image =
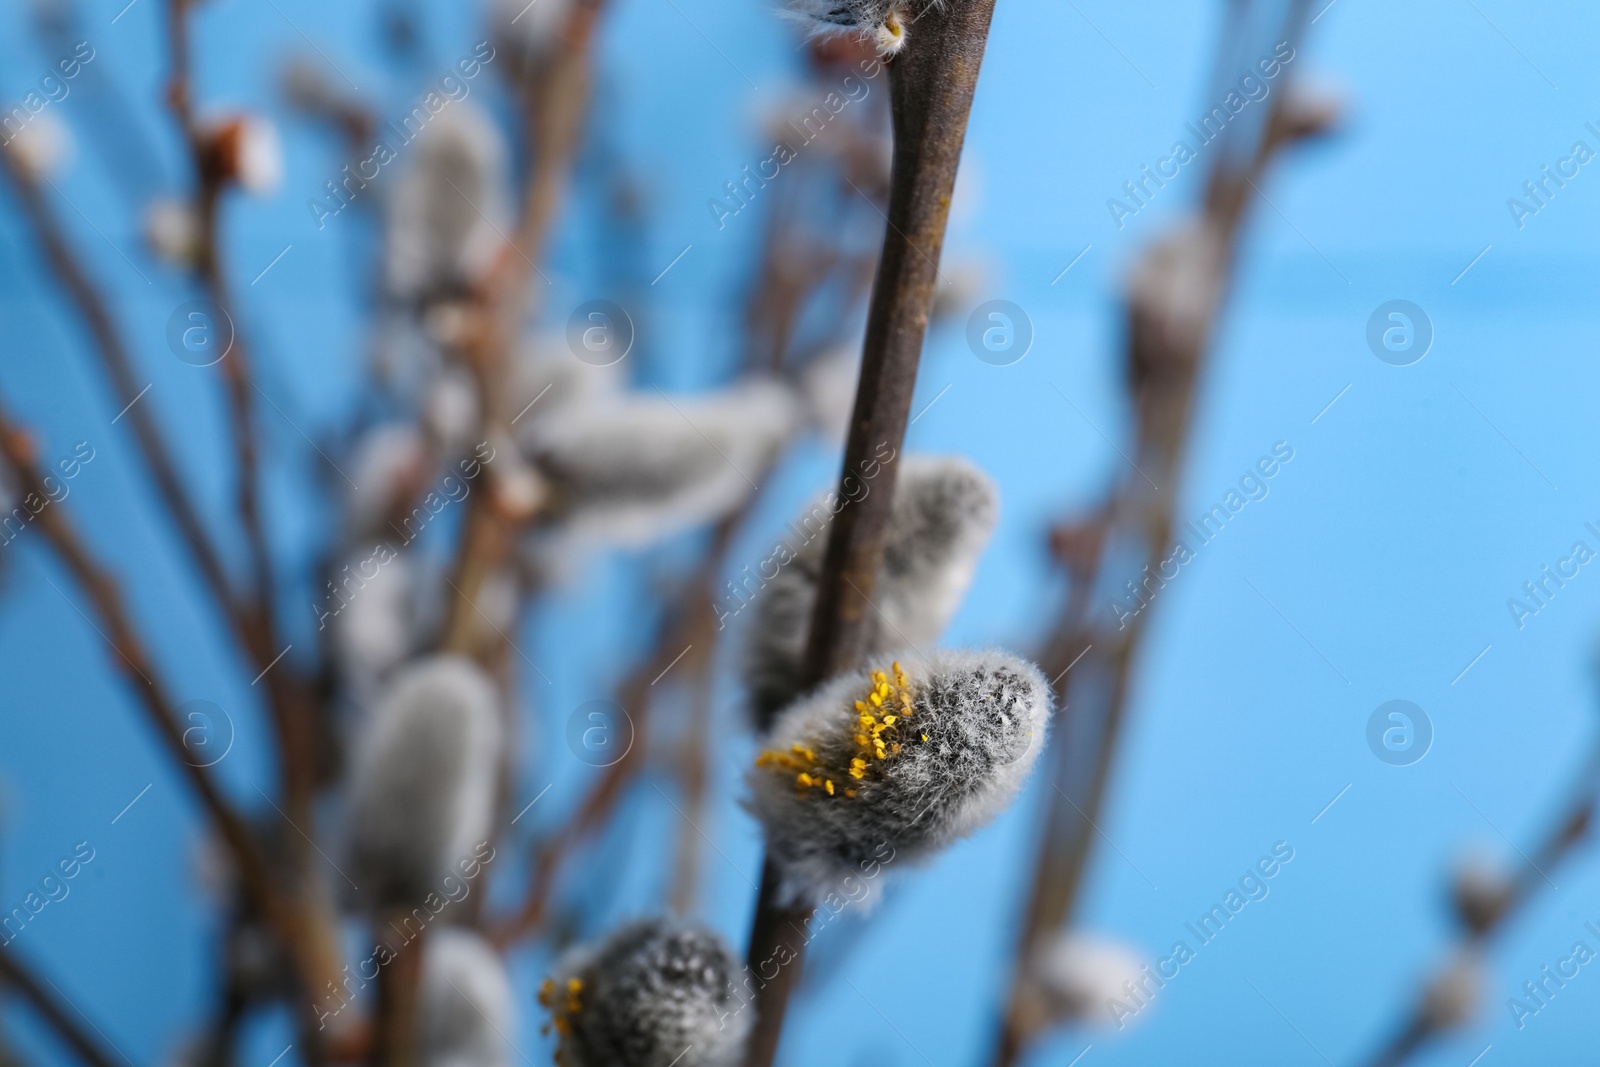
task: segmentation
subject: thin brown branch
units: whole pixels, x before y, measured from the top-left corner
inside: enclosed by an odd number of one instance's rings
[[[804,689],[857,665],[868,634],[870,601],[888,530],[899,451],[902,447],[931,306],[955,179],[994,7],[994,0],[969,0],[965,3],[928,6],[905,50],[889,64],[894,144],[887,227],[868,315],[861,370],[841,474],[841,497],[853,499],[862,472],[879,463],[883,469],[870,493],[837,515],[830,528],[805,655]],[[771,959],[785,960],[774,978],[759,985],[753,1000],[755,1018],[745,1052],[744,1067],[770,1067],[778,1047],[786,1008],[803,966],[804,939],[791,937],[810,911],[779,904],[779,871],[766,861],[746,956],[747,968],[758,974]]]
[[[720,523],[708,550],[694,573],[683,583],[667,611],[661,635],[652,654],[635,666],[618,690],[618,700],[623,708],[640,712],[633,720],[634,742],[622,758],[605,769],[599,781],[585,797],[575,814],[535,850],[528,890],[514,915],[497,927],[492,941],[502,949],[538,929],[546,916],[562,862],[606,822],[634,780],[648,764],[649,698],[653,683],[687,646],[708,647],[714,638],[716,621],[712,601],[714,579],[721,572],[732,537],[746,513],[744,509]]]
[[[405,945],[379,968],[377,979],[377,1000],[370,1058],[371,1067],[417,1067],[425,1062],[422,1045],[421,977],[427,931],[425,927],[418,931],[416,940]],[[380,916],[378,927],[387,936],[385,927],[399,929],[410,920],[410,912],[401,908],[389,921]]]
[[[474,329],[463,354],[477,381],[480,403],[488,427],[499,436],[515,413],[506,411],[505,379],[510,355],[533,308],[531,276],[542,258],[576,157],[589,98],[592,42],[603,0],[582,0],[567,18],[564,46],[521,95],[534,158],[523,193],[515,232],[473,297]],[[452,590],[442,644],[446,650],[479,654],[485,643],[476,603],[485,580],[511,551],[519,529],[535,515],[511,513],[496,506],[493,491],[471,497],[451,576]]]
[[[11,153],[0,153],[0,166],[6,170],[45,255],[91,335],[104,372],[123,411],[158,492],[214,599],[252,657],[257,653],[249,611],[237,602],[224,566],[179,475],[154,420],[150,402],[138,399],[143,391],[128,352],[106,302],[73,251],[67,237],[46,204],[37,183],[21,170]]]
[[[32,442],[0,411],[0,451],[16,475],[21,500],[41,503],[33,521],[89,598],[99,622],[96,627],[117,656],[112,662],[120,666],[156,733],[195,792],[238,867],[238,881],[251,907],[266,920],[290,951],[305,990],[318,989],[338,976],[337,951],[327,928],[308,907],[291,905],[281,892],[270,865],[248,825],[216,785],[209,770],[194,759],[185,744],[175,702],[158,680],[158,674],[136,627],[124,605],[119,584],[109,570],[92,555],[69,520],[63,504],[52,502],[34,460]],[[295,904],[305,905],[304,895],[297,894]]]
[[[1306,122],[1288,85],[1273,96],[1266,119],[1239,165],[1230,161],[1228,142],[1212,150],[1220,154],[1209,175],[1203,210],[1194,228],[1153,247],[1136,273],[1127,304],[1127,366],[1140,444],[1137,469],[1128,473],[1104,509],[1085,526],[1096,530],[1094,562],[1074,576],[1074,593],[1041,658],[1048,677],[1058,680],[1073,669],[1072,701],[1062,688],[1051,772],[1054,787],[1014,958],[1012,981],[992,1063],[1010,1067],[1048,1019],[1036,1002],[1029,972],[1034,946],[1069,920],[1081,889],[1126,713],[1131,680],[1149,613],[1143,610],[1113,627],[1090,611],[1085,591],[1099,586],[1107,553],[1099,548],[1101,536],[1122,536],[1140,550],[1149,569],[1157,568],[1171,547],[1174,507],[1198,382],[1217,315],[1223,304],[1249,194],[1283,147],[1326,131],[1326,122]],[[1306,2],[1290,0],[1283,25],[1284,39],[1297,44],[1305,24]],[[1239,43],[1239,34],[1224,33],[1224,56]],[[1204,286],[1200,292],[1178,292],[1184,286]]]
[[[1482,916],[1479,924],[1466,926],[1449,958],[1453,960],[1482,949],[1513,917],[1525,910],[1550,882],[1550,877],[1588,837],[1596,816],[1596,806],[1600,796],[1600,745],[1596,746],[1578,775],[1567,802],[1510,882],[1507,893],[1496,909]],[[1397,1067],[1408,1060],[1441,1033],[1428,1014],[1424,997],[1418,997],[1369,1061],[1370,1067]]]
[[[69,1010],[70,1004],[63,1003],[64,999],[46,989],[23,961],[4,945],[0,945],[0,993],[10,988],[29,1004],[66,1045],[89,1067],[128,1067],[126,1059],[108,1049],[97,1034],[93,1038],[80,1026]]]

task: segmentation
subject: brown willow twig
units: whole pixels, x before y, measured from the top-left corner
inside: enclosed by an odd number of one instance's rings
[[[275,633],[272,567],[259,505],[259,471],[256,451],[251,361],[241,333],[221,261],[218,236],[220,203],[227,181],[226,165],[219,157],[219,147],[195,119],[191,97],[190,56],[187,13],[192,0],[169,0],[168,30],[171,70],[167,88],[168,102],[188,148],[194,173],[199,231],[194,268],[207,293],[232,328],[233,342],[221,362],[232,414],[231,425],[238,468],[237,505],[250,550],[261,639],[269,646]]]
[[[230,329],[232,341],[220,364],[227,391],[238,481],[236,505],[248,545],[254,588],[255,657],[262,670],[280,750],[284,816],[296,830],[288,854],[295,916],[309,929],[305,941],[318,947],[315,969],[308,973],[315,991],[338,976],[337,921],[312,841],[301,828],[315,826],[314,800],[327,761],[316,695],[291,662],[279,663],[287,649],[278,650],[273,565],[260,503],[261,494],[251,359],[221,259],[219,234],[221,201],[231,179],[225,146],[196,120],[191,95],[191,59],[188,10],[193,0],[169,0],[167,27],[171,69],[167,87],[168,104],[188,148],[194,174],[199,233],[195,258],[195,273]],[[313,1056],[321,1044],[313,1038]]]
[[[1088,591],[1096,587],[1108,557],[1102,541],[1121,533],[1138,546],[1149,569],[1157,568],[1171,545],[1174,506],[1198,381],[1215,321],[1222,307],[1248,198],[1281,148],[1326,131],[1333,109],[1296,109],[1290,85],[1285,84],[1272,99],[1267,116],[1240,164],[1229,154],[1236,141],[1219,143],[1196,229],[1154,246],[1141,265],[1153,285],[1129,293],[1127,312],[1127,362],[1140,446],[1140,463],[1079,535],[1092,561],[1075,573],[1073,594],[1040,659],[1054,685],[1081,659],[1088,659],[1073,678],[1073,703],[1062,688],[1048,813],[1014,959],[1012,981],[993,1060],[996,1067],[1010,1067],[1048,1019],[1037,999],[1029,971],[1035,944],[1069,920],[1080,891],[1125,715],[1131,675],[1148,616],[1143,610],[1112,628],[1090,615]],[[1306,0],[1289,0],[1282,39],[1297,45],[1305,24]],[[1242,35],[1225,31],[1219,73],[1230,76],[1227,65]],[[1246,4],[1236,4],[1229,10],[1243,27]]]
[[[1528,907],[1549,881],[1549,873],[1566,860],[1589,835],[1600,799],[1600,744],[1595,745],[1581,770],[1560,815],[1550,826],[1510,883],[1497,905],[1466,927],[1451,958],[1480,950],[1516,914]],[[1399,1067],[1442,1031],[1428,1016],[1424,997],[1419,996],[1388,1038],[1367,1063],[1372,1067]]]
[[[965,0],[926,7],[904,52],[889,63],[894,148],[886,231],[867,321],[861,370],[841,474],[841,497],[854,498],[850,488],[875,458],[884,462],[877,489],[838,513],[831,524],[806,648],[802,689],[856,666],[868,635],[870,599],[887,536],[897,471],[894,464],[905,435],[958,166],[995,0]],[[802,928],[812,909],[780,904],[781,875],[769,857],[765,862],[747,952],[747,968],[756,973],[782,953],[786,961],[772,980],[759,984],[752,1003],[756,1013],[744,1060],[746,1067],[770,1067],[779,1044],[785,1010],[803,964],[804,937],[791,945],[790,931]]]
[[[208,769],[193,761],[185,745],[176,707],[166,689],[155,680],[155,669],[135,626],[124,605],[117,581],[84,545],[68,519],[63,504],[52,502],[34,462],[30,441],[0,411],[0,450],[17,477],[21,498],[45,502],[33,520],[90,599],[99,618],[97,629],[127,669],[128,679],[158,736],[177,762],[238,865],[239,882],[249,903],[286,945],[300,970],[299,979],[308,992],[337,977],[339,966],[331,961],[334,950],[316,927],[281,897],[271,868],[249,826],[219,790]]]
[[[508,361],[534,304],[530,275],[542,257],[576,156],[589,97],[592,58],[590,49],[604,0],[579,0],[568,17],[563,44],[547,68],[523,87],[521,98],[534,159],[526,182],[515,233],[473,296],[475,327],[463,354],[478,383],[480,406],[490,427],[506,428],[513,414],[505,409],[509,393],[504,386]],[[453,592],[444,629],[443,649],[472,654],[480,645],[476,600],[485,580],[512,550],[518,527],[533,518],[533,514],[509,515],[495,505],[493,492],[469,498],[451,580]]]
[[[538,929],[546,916],[562,860],[606,822],[636,776],[648,765],[648,699],[652,683],[688,645],[706,646],[714,635],[713,584],[721,570],[731,538],[743,519],[744,511],[719,523],[712,544],[694,573],[682,585],[668,609],[654,653],[637,664],[617,691],[622,708],[642,711],[633,722],[635,732],[632,745],[620,760],[606,768],[598,783],[587,794],[575,814],[535,850],[528,892],[515,913],[498,926],[491,940],[502,949]]]
[[[10,988],[26,1001],[88,1067],[125,1067],[100,1042],[82,1029],[58,998],[47,991],[26,965],[9,949],[0,944],[0,993]]]
[[[203,579],[249,654],[255,655],[252,626],[244,607],[237,602],[228,576],[156,426],[149,405],[135,403],[141,391],[128,350],[105,301],[73,251],[68,239],[46,204],[37,183],[19,167],[11,153],[0,153],[0,166],[6,170],[47,259],[92,337],[104,372],[133,429],[135,440],[158,491]]]

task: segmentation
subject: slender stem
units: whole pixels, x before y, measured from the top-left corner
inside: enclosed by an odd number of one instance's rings
[[[829,533],[804,660],[803,681],[806,689],[857,665],[868,638],[870,599],[887,537],[897,470],[928,321],[955,180],[995,0],[965,0],[926,7],[904,52],[889,63],[894,148],[886,231],[867,321],[861,370],[840,479],[840,496],[852,499],[864,471],[882,465],[871,492],[835,516]],[[769,858],[765,864],[745,960],[750,971],[764,979],[774,960],[783,960],[776,976],[759,984],[753,999],[755,1019],[745,1055],[745,1067],[770,1067],[778,1048],[787,1004],[802,972],[805,937],[789,942],[789,932],[803,926],[812,909],[780,904],[781,874]]]
[[[88,1067],[125,1067],[118,1056],[107,1050],[96,1037],[92,1037],[80,1027],[61,1000],[46,989],[25,964],[9,949],[0,944],[0,990],[11,988],[28,1002],[41,1017]]]
[[[426,928],[420,929],[415,940],[404,943],[388,962],[380,967],[377,982],[377,1008],[371,1055],[371,1067],[417,1067],[424,1062],[421,1047],[421,979],[426,940]],[[410,917],[410,912],[402,909],[394,915],[395,922],[386,922],[380,916],[380,924],[387,929],[399,929]]]
[[[1450,959],[1480,949],[1517,914],[1527,908],[1549,882],[1550,874],[1588,838],[1600,799],[1600,747],[1597,743],[1577,777],[1566,804],[1512,880],[1505,901],[1479,926],[1465,929]],[[1409,1059],[1439,1033],[1428,1021],[1423,997],[1418,997],[1387,1039],[1368,1062],[1371,1067],[1397,1067]]]
[[[105,301],[73,251],[61,227],[48,208],[35,181],[20,170],[12,155],[0,152],[0,166],[7,171],[43,251],[93,339],[104,372],[132,428],[134,437],[155,485],[203,579],[225,617],[230,621],[248,653],[256,655],[253,626],[245,608],[237,602],[221,558],[209,537],[155,423],[149,401],[139,400],[142,390],[130,356]]]
[[[1098,519],[1134,541],[1149,569],[1156,569],[1170,550],[1179,477],[1182,470],[1198,380],[1215,320],[1223,305],[1236,242],[1250,194],[1280,150],[1298,139],[1323,132],[1319,125],[1300,126],[1284,119],[1290,89],[1285,85],[1273,98],[1266,118],[1239,164],[1220,155],[1209,174],[1199,233],[1177,236],[1175,246],[1158,246],[1150,253],[1211,257],[1192,272],[1207,288],[1202,313],[1192,322],[1172,313],[1166,283],[1130,294],[1127,307],[1127,364],[1139,435],[1140,471],[1127,476]],[[1011,1067],[1045,1019],[1034,1004],[1028,970],[1034,945],[1070,919],[1081,889],[1126,714],[1131,677],[1150,613],[1142,611],[1112,628],[1090,617],[1085,599],[1075,596],[1045,655],[1046,672],[1058,678],[1084,654],[1074,677],[1090,679],[1073,687],[1075,701],[1059,700],[1053,779],[1060,800],[1052,796],[1017,945],[1011,988],[992,1061],[995,1067]],[[1305,26],[1306,0],[1289,0],[1283,25],[1284,39],[1297,43]],[[1103,551],[1095,574],[1081,576],[1080,585],[1095,588],[1108,555]],[[1238,46],[1237,34],[1225,33],[1224,53]]]
[[[512,413],[501,410],[505,403],[504,377],[509,356],[534,305],[531,274],[544,253],[580,142],[589,96],[591,44],[603,0],[582,0],[568,16],[563,47],[535,85],[524,86],[522,101],[535,158],[525,184],[516,229],[474,297],[480,329],[464,355],[477,380],[481,408],[489,426],[503,426]],[[482,647],[476,601],[486,579],[511,550],[517,527],[532,516],[508,517],[496,509],[491,491],[470,498],[451,578],[452,590],[442,644],[448,650],[471,653]]]
[[[285,902],[273,872],[248,824],[221,792],[208,769],[194,760],[186,747],[176,704],[157,678],[153,663],[124,604],[117,580],[84,546],[61,503],[46,503],[34,518],[37,526],[90,599],[99,621],[96,627],[115,653],[152,725],[196,793],[238,865],[239,882],[251,907],[268,922],[290,951],[305,989],[314,989],[338,976],[338,964],[332,962],[335,952],[314,916]],[[49,493],[34,463],[31,443],[0,411],[0,451],[17,477],[21,499],[49,500]]]

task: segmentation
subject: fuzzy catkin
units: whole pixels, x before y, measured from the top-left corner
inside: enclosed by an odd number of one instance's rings
[[[888,539],[872,594],[871,630],[867,655],[905,646],[920,651],[936,641],[960,603],[994,527],[998,509],[998,492],[993,482],[973,464],[959,457],[905,456],[898,476]],[[755,593],[756,613],[745,644],[744,665],[751,714],[759,731],[770,727],[773,717],[801,693],[802,661],[831,521],[830,508],[815,501],[792,528],[804,530],[809,538],[771,580]]]
[[[797,421],[797,403],[788,388],[773,382],[751,382],[713,395],[672,399],[662,395],[604,397],[554,414],[540,425],[530,451],[535,465],[552,485],[555,509],[569,538],[635,547],[726,515],[742,502],[790,435]]]
[[[391,290],[401,297],[426,298],[458,294],[471,284],[503,243],[510,213],[507,152],[499,130],[481,110],[469,102],[455,102],[433,117],[415,140],[412,159],[398,177],[388,209],[386,273]]]
[[[425,943],[422,980],[421,1035],[425,1067],[508,1067],[507,1036],[513,1031],[515,1022],[510,984],[501,959],[481,936],[461,928],[443,927],[433,931]]]
[[[878,658],[870,668],[844,674],[782,712],[764,742],[765,750],[747,776],[752,811],[765,828],[769,856],[782,871],[784,896],[793,901],[817,902],[838,891],[859,899],[854,883],[883,863],[924,859],[988,822],[1009,803],[1034,764],[1048,728],[1051,694],[1039,669],[1008,652],[986,651],[938,651],[926,660]]]
[[[741,966],[719,935],[697,925],[653,918],[625,926],[594,946],[578,947],[561,959],[540,994],[541,1003],[552,1010],[559,1043],[556,1061],[563,1067],[729,1067],[738,1061],[750,1020],[732,986]]]
[[[455,655],[439,655],[419,662],[399,672],[365,722],[355,745],[347,817],[347,872],[363,904],[373,910],[412,907],[437,890],[451,868],[489,835],[502,729],[499,699],[491,678],[471,660]]]
[[[906,41],[908,23],[914,20],[909,12],[907,0],[789,0],[789,13],[809,26],[815,35],[854,33],[872,40],[881,55],[893,55],[902,49]]]

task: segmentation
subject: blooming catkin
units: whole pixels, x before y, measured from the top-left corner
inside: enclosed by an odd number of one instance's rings
[[[874,634],[867,649],[869,655],[900,646],[920,650],[936,641],[958,606],[996,522],[999,495],[992,481],[968,461],[957,457],[906,456],[898,476],[888,541],[872,593]],[[831,508],[816,501],[790,528],[804,531],[808,539],[756,594],[756,616],[745,647],[744,668],[751,712],[759,731],[768,728],[773,717],[800,694],[802,660],[828,537]]]
[[[740,965],[721,938],[700,926],[653,918],[626,925],[595,946],[580,947],[565,954],[539,992],[540,1003],[551,1011],[559,1042],[556,1058],[561,1067],[728,1067],[738,1061],[750,1019],[732,986]]]
[[[489,945],[475,933],[453,926],[435,929],[425,943],[422,980],[422,1026],[423,1062],[430,1067],[507,1067],[507,1037],[515,1027],[511,989],[502,961]]]
[[[727,514],[743,501],[789,436],[797,420],[797,403],[787,388],[772,382],[752,382],[706,397],[672,399],[662,395],[605,397],[558,412],[541,424],[530,451],[535,464],[550,481],[555,495],[554,506],[568,535],[580,541],[598,540],[636,547]]]
[[[362,901],[372,909],[414,906],[437,889],[452,867],[488,836],[502,731],[499,701],[493,682],[480,667],[461,656],[440,654],[401,670],[369,715],[355,744],[346,828],[349,875]]]
[[[896,55],[905,45],[908,24],[914,19],[905,0],[789,0],[789,8],[792,15],[811,27],[813,33],[817,35],[852,33],[871,39],[881,55]]]
[[[1004,651],[938,651],[925,661],[887,662],[840,676],[781,713],[765,742],[765,748],[748,775],[752,811],[765,827],[769,857],[782,869],[784,894],[791,900],[817,902],[886,859],[913,860],[933,854],[993,818],[1013,797],[1035,761],[1048,725],[1051,691],[1035,666]]]

